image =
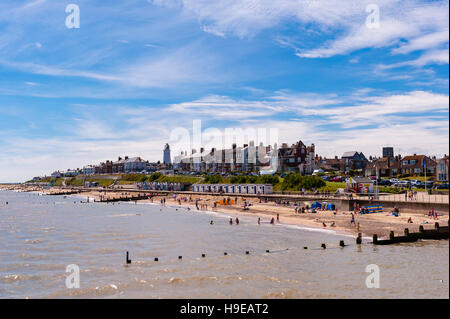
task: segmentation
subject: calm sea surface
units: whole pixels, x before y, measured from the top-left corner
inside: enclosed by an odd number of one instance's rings
[[[321,231],[310,231],[296,226],[263,224],[258,226],[254,217],[242,218],[239,225],[229,226],[227,216],[145,204],[120,204],[80,203],[81,198],[56,196],[40,196],[36,194],[0,191],[0,298],[278,298],[449,298],[449,241],[423,241],[418,243],[374,247],[368,243],[357,247],[352,238]],[[71,263],[80,267],[80,289],[66,289],[66,267]],[[370,264],[377,264],[380,270],[380,288],[367,289],[365,267]],[[125,266],[125,252],[130,251],[132,265]],[[341,238],[350,245],[342,249],[337,246]],[[319,249],[322,243],[327,243],[327,250]]]

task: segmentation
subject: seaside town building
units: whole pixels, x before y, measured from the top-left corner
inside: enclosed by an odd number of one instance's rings
[[[411,156],[405,156],[402,160],[402,174],[408,174],[412,175],[417,174],[415,175],[425,174],[425,169],[427,174],[431,176],[435,174],[436,165],[436,161],[425,155],[417,155],[415,154]]]
[[[80,174],[79,173],[78,168],[77,170],[73,170],[69,169],[63,173],[63,176],[68,177],[74,177]]]
[[[148,163],[139,157],[128,158],[126,157],[124,164],[124,171],[127,172],[140,172],[146,169]]]
[[[401,159],[400,155],[395,157],[383,157],[378,159],[376,158],[367,164],[365,171],[365,176],[391,177],[396,176],[401,173]]]
[[[113,172],[113,165],[112,161],[108,160],[105,162],[103,162],[96,166],[95,167],[95,174],[112,174]]]
[[[362,152],[352,151],[348,152],[345,152],[342,156],[343,161],[344,159],[345,167],[345,171],[356,170],[363,170],[365,169],[368,162],[368,161]]]
[[[314,168],[313,168],[315,153],[315,145],[313,144],[307,147],[302,141],[298,141],[298,142],[289,146],[284,142],[278,150],[278,166],[281,172],[298,172],[303,175],[312,173]]]
[[[382,150],[382,157],[385,158],[394,158],[394,148],[392,147],[383,147]]]
[[[51,176],[53,178],[57,178],[62,177],[62,173],[60,171],[56,171],[52,173]]]
[[[336,155],[335,158],[330,159],[324,158],[323,158],[316,156],[316,161],[318,168],[323,170],[324,171],[330,172],[334,171],[335,172],[339,171],[344,172],[345,170],[345,160],[341,159],[339,159]]]
[[[88,165],[83,167],[82,172],[85,175],[94,175],[96,171],[96,169],[94,165]]]
[[[163,164],[167,165],[165,166],[170,166],[171,164],[171,157],[170,148],[169,144],[165,144],[165,146],[163,152]]]
[[[213,148],[209,151],[207,151],[202,147],[198,153],[194,148],[189,155],[185,152],[181,152],[181,154],[175,157],[173,167],[178,170],[190,172],[226,173],[239,172],[258,172],[261,166],[265,164],[266,155],[270,148],[265,146],[261,143],[259,146],[255,146],[253,141],[248,144],[244,144],[240,148],[234,143],[231,148],[219,150]]]
[[[449,170],[449,160],[448,156],[444,155],[445,156],[437,161],[436,170],[436,180],[440,182],[448,182],[449,180],[448,176]]]

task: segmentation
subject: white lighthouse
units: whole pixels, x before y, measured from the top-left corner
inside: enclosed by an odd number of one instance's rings
[[[171,160],[170,149],[169,144],[166,144],[163,151],[163,163],[168,166],[171,165]]]

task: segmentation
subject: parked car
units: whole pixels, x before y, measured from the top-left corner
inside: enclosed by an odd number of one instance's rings
[[[425,183],[421,181],[419,181],[413,185],[415,186],[413,187],[420,188],[425,188]]]
[[[436,187],[436,189],[449,189],[449,184],[445,183],[447,184],[441,184]]]
[[[391,186],[392,183],[388,180],[382,180],[378,182],[378,185],[383,186]]]
[[[425,182],[427,188],[430,189],[433,187],[434,183],[435,182],[430,181],[426,181],[428,182]]]

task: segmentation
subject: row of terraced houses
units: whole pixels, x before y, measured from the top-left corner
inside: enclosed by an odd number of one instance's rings
[[[169,169],[173,171],[203,173],[249,173],[270,174],[288,172],[298,172],[304,175],[309,175],[315,172],[339,172],[346,173],[354,171],[361,176],[395,177],[399,175],[422,175],[435,176],[436,181],[448,181],[448,172],[449,160],[447,156],[439,158],[416,154],[407,156],[395,155],[392,147],[384,147],[381,157],[366,157],[362,152],[354,151],[344,152],[340,158],[336,156],[331,158],[317,156],[314,143],[308,146],[301,141],[289,145],[285,142],[279,147],[266,146],[262,144],[256,145],[253,141],[238,147],[235,143],[228,149],[214,149],[206,150],[201,148],[198,152],[194,149],[189,152],[182,152],[171,161],[169,144],[165,145],[163,153],[163,162],[152,163],[139,157],[120,157],[115,161],[108,160],[97,165],[87,165],[82,169],[53,172],[52,177],[64,176],[104,174],[150,172]]]

